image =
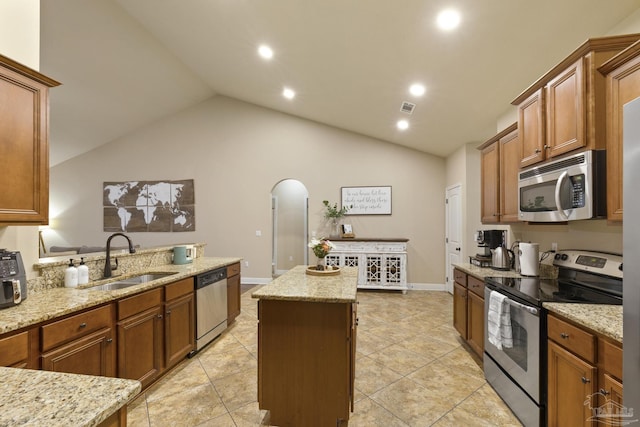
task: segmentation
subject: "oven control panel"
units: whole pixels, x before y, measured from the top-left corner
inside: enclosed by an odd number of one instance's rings
[[[553,265],[557,267],[562,267],[610,276],[622,279],[623,275],[622,267],[623,261],[622,256],[618,254],[580,250],[563,250],[557,252],[554,257]]]

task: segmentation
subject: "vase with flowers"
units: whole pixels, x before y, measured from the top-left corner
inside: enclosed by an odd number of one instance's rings
[[[327,200],[323,200],[323,204],[326,209],[324,215],[326,219],[330,221],[331,228],[329,237],[335,239],[340,237],[340,220],[348,211],[351,208],[343,205],[339,210],[335,202],[332,206]]]
[[[315,239],[314,237],[308,245],[313,251],[318,260],[317,263],[316,270],[320,271],[324,271],[324,265],[323,261],[325,257],[329,254],[331,250],[335,248],[334,244],[327,239],[324,238],[320,239]]]

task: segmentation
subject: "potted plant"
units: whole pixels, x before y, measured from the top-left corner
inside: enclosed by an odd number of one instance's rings
[[[340,238],[339,221],[347,212],[351,208],[343,205],[339,210],[335,202],[332,206],[327,200],[323,200],[323,204],[326,209],[324,215],[327,220],[331,221],[330,238]]]

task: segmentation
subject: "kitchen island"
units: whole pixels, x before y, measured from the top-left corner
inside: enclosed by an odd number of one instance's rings
[[[282,426],[347,425],[350,412],[353,408],[356,338],[356,300],[358,269],[354,267],[343,267],[337,275],[314,276],[306,274],[306,266],[297,266],[251,295],[258,300],[258,397],[259,407],[270,411],[270,424]]]

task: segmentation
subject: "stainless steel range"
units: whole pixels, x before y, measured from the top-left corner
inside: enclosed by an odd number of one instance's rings
[[[500,277],[485,277],[485,311],[484,372],[487,380],[525,426],[543,426],[546,421],[546,311],[543,307],[544,302],[584,303],[622,305],[622,259],[621,255],[589,251],[565,250],[555,254],[553,263],[559,270],[558,279],[542,279],[535,277],[508,278]]]

